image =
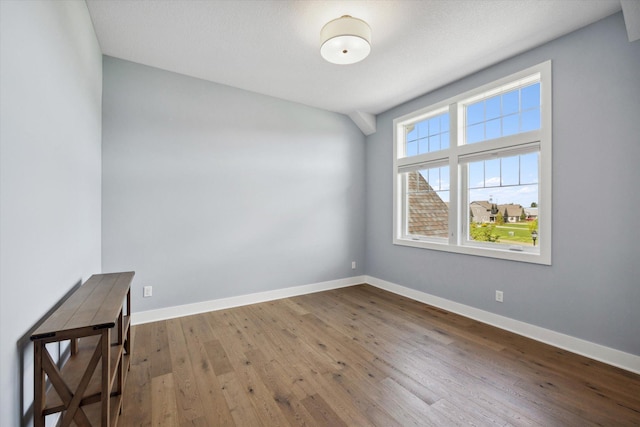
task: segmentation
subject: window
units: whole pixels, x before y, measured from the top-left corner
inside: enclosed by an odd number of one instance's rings
[[[394,244],[551,265],[551,63],[547,62],[394,120]]]

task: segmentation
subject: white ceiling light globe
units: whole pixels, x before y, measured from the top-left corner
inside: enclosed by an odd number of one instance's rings
[[[321,31],[321,54],[324,59],[331,63],[343,65],[352,64],[360,61],[367,57],[371,50],[371,29],[365,21],[346,15],[331,21],[324,26]]]

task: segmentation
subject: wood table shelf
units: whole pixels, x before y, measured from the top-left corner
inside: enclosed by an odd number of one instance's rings
[[[122,406],[122,397],[130,362],[131,341],[130,326],[131,301],[130,287],[134,272],[94,275],[83,285],[70,295],[68,299],[41,324],[31,336],[34,346],[34,426],[44,427],[48,415],[60,413],[58,425],[65,427],[70,425],[111,427],[116,425]],[[48,353],[47,344],[69,341],[71,355],[59,366]]]

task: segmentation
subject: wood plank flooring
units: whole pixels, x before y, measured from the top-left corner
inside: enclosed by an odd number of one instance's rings
[[[137,326],[133,326],[133,351],[120,426],[455,426],[459,425],[566,426],[640,426],[640,376],[366,285],[357,286]]]

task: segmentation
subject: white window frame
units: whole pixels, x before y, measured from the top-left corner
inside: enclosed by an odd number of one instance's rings
[[[428,249],[547,265],[551,265],[552,229],[552,115],[551,60],[537,65],[446,100],[397,118],[393,122],[393,244]],[[469,202],[466,195],[466,162],[485,158],[499,152],[502,158],[509,149],[515,154],[534,151],[539,152],[538,189],[538,233],[540,237],[537,249],[515,245],[510,246],[470,241],[466,239],[467,234]],[[540,81],[541,108],[540,129],[469,144],[464,144],[464,106],[478,100],[535,81]],[[449,239],[421,238],[405,235],[406,219],[403,210],[405,193],[401,174],[406,170],[449,165],[450,176],[449,205]],[[449,110],[449,148],[442,150],[405,157],[405,127]]]

